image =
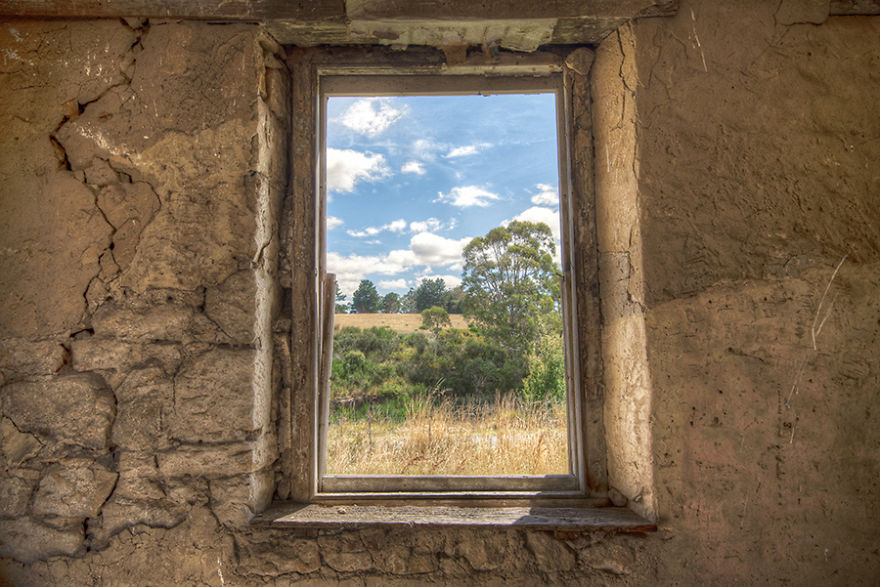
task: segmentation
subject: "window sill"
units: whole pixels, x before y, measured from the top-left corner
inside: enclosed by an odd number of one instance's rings
[[[516,507],[512,506],[490,507],[424,505],[387,506],[367,505],[279,504],[252,519],[252,525],[307,530],[328,529],[332,530],[406,527],[427,529],[442,528],[500,528],[553,531],[562,534],[598,531],[632,533],[654,532],[658,526],[626,508],[617,507],[595,508],[551,507]]]

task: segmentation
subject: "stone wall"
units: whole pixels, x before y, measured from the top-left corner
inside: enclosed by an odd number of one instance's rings
[[[297,305],[290,299],[289,262],[278,249],[287,166],[288,77],[277,47],[257,26],[135,21],[16,21],[0,25],[0,317],[0,551],[4,580],[21,585],[109,583],[128,584],[380,583],[445,582],[534,584],[539,582],[652,584],[722,582],[873,584],[880,575],[876,535],[880,497],[880,424],[876,410],[880,321],[880,213],[872,203],[879,189],[880,18],[831,18],[821,24],[798,24],[798,10],[763,2],[683,1],[677,18],[643,20],[614,34],[600,46],[593,75],[598,99],[620,104],[633,140],[618,153],[597,149],[597,171],[631,173],[643,259],[632,270],[643,277],[640,293],[628,302],[643,315],[652,416],[654,493],[661,531],[633,536],[598,533],[575,537],[513,531],[414,530],[302,533],[249,527],[247,518],[271,499],[277,450],[274,403],[285,385],[285,317]]]

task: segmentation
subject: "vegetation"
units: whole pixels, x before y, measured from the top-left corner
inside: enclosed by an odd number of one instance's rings
[[[331,421],[328,433],[328,471],[333,473],[472,474],[559,472],[565,471],[565,377],[560,310],[560,273],[553,261],[554,241],[547,225],[514,221],[470,242],[464,251],[463,287],[450,291],[442,279],[426,279],[401,299],[379,296],[370,280],[363,280],[351,300],[356,312],[393,311],[395,306],[420,311],[424,333],[399,333],[387,327],[341,328],[334,337],[334,358],[331,369]],[[519,451],[520,466],[505,469],[508,456],[493,456],[502,472],[477,458],[503,449]],[[449,308],[462,309],[472,322],[468,329],[452,328]]]

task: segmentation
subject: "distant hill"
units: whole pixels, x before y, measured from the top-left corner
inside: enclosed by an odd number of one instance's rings
[[[366,313],[364,314],[335,314],[334,321],[334,327],[335,331],[347,326],[351,326],[363,329],[378,326],[385,326],[402,333],[409,333],[418,332],[422,322],[421,314],[400,314]],[[462,314],[451,314],[450,318],[454,328],[464,329],[468,328],[468,323]]]

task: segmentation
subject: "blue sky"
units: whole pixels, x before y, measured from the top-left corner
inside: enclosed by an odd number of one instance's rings
[[[327,246],[328,272],[335,273],[341,290],[350,296],[362,278],[371,279],[381,294],[393,291],[403,294],[423,278],[442,277],[450,288],[461,282],[461,250],[471,239],[515,218],[548,223],[558,237],[558,180],[555,96],[551,94],[476,96],[409,96],[385,98],[329,98],[327,117]]]

